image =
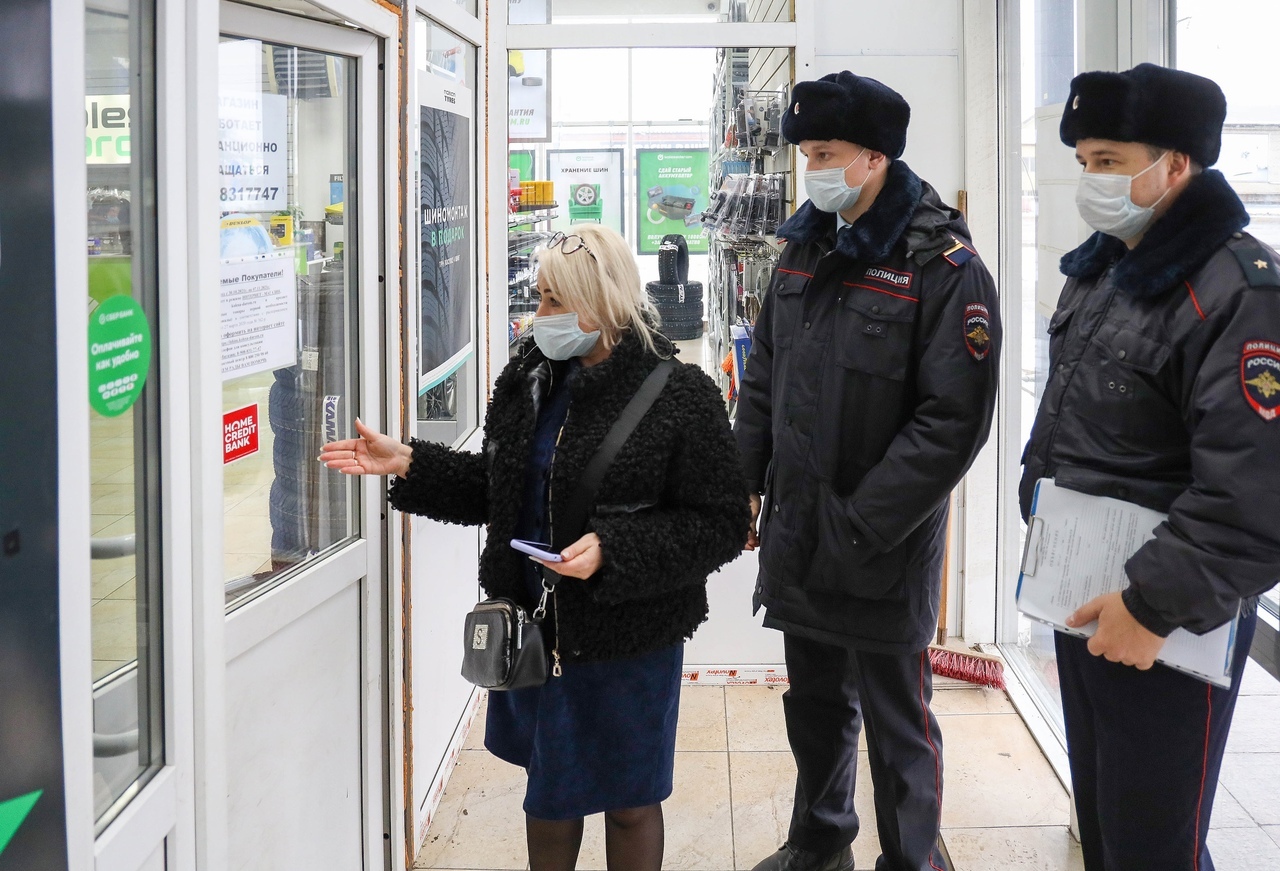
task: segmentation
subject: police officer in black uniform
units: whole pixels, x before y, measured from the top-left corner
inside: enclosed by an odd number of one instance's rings
[[[936,629],[949,496],[988,436],[996,394],[1000,332],[997,296],[991,277],[974,251],[964,219],[901,160],[910,111],[902,96],[879,82],[846,71],[796,85],[781,130],[807,157],[806,188],[811,198],[777,232],[787,242],[757,323],[740,393],[735,432],[763,518],[750,543],[762,547],[754,604],[768,608],[765,625],[783,631],[790,687],[783,700],[788,733],[799,774],[787,844],[756,866],[756,871],[848,871],[854,866],[849,845],[860,829],[853,802],[859,733],[865,721],[881,850],[877,871],[940,871],[946,867],[938,844],[943,776],[941,733],[929,707],[932,689],[927,646]]]
[[[1243,231],[1250,218],[1223,176],[1209,168],[1218,158],[1227,102],[1214,81],[1146,63],[1124,73],[1092,72],[1075,77],[1059,131],[1084,168],[1077,199],[1081,215],[1097,232],[1060,262],[1067,280],[1050,325],[1050,375],[1025,454],[1020,496],[1026,518],[1037,479],[1054,478],[1060,487],[1126,500],[1169,514],[1150,540],[1126,562],[1128,588],[1085,604],[1068,622],[1076,628],[1097,620],[1097,632],[1087,641],[1058,632],[1056,646],[1074,790],[1086,867],[1090,871],[1210,871],[1214,867],[1205,843],[1223,750],[1256,620],[1256,597],[1280,578],[1280,297],[1276,252]],[[1203,634],[1240,614],[1231,690],[1153,664],[1167,636],[1177,627]]]

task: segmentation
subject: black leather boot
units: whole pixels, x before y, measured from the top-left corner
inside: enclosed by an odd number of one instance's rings
[[[773,854],[755,866],[752,871],[853,871],[854,863],[851,848],[847,846],[833,854],[821,854],[799,849],[786,842]]]

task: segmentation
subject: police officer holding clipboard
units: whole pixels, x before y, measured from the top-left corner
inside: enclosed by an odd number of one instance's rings
[[[1214,81],[1146,63],[1124,73],[1090,72],[1074,78],[1059,132],[1084,169],[1076,196],[1081,217],[1097,232],[1060,262],[1067,280],[1050,324],[1050,374],[1025,454],[1020,496],[1025,519],[1037,480],[1052,477],[1058,486],[1144,505],[1169,516],[1125,565],[1129,587],[1086,603],[1067,621],[1074,628],[1097,620],[1097,632],[1087,640],[1057,632],[1056,649],[1075,798],[1087,871],[1211,871],[1213,865],[1205,841],[1231,717],[1256,621],[1256,598],[1280,577],[1280,294],[1276,252],[1243,231],[1250,217],[1222,174],[1209,169],[1218,159],[1227,102]],[[1240,613],[1231,689],[1223,689],[1154,663],[1166,638],[1177,627],[1204,634]]]

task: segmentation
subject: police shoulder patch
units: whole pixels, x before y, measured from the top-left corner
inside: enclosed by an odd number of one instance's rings
[[[970,303],[965,306],[963,322],[963,333],[966,348],[975,360],[982,361],[988,356],[991,347],[990,324],[990,316],[988,308],[980,303]]]
[[[1280,272],[1272,261],[1270,254],[1260,247],[1247,247],[1232,249],[1243,271],[1247,282],[1250,287],[1273,287],[1280,288]]]
[[[952,244],[942,251],[942,257],[954,266],[960,266],[976,256],[976,252],[955,236],[952,236]]]
[[[1240,375],[1243,394],[1249,406],[1264,420],[1269,422],[1280,416],[1280,343],[1263,340],[1249,340],[1243,344],[1240,367]]]

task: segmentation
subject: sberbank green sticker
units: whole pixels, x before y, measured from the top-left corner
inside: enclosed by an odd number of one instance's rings
[[[133,298],[126,296],[112,296],[91,312],[88,331],[90,406],[103,416],[111,417],[121,415],[132,406],[142,391],[149,369],[152,347],[149,325],[141,308]]]

